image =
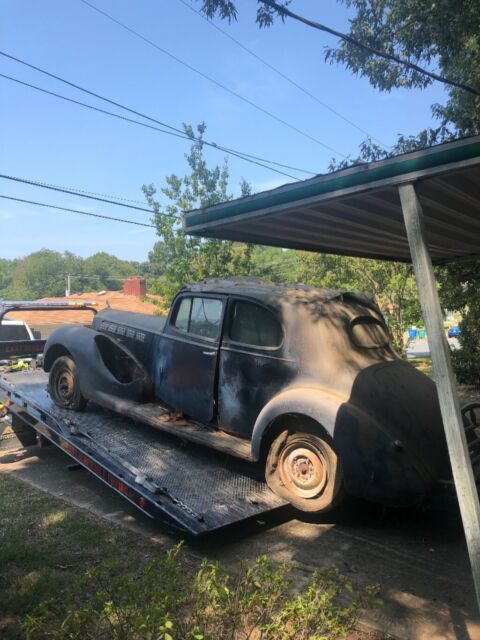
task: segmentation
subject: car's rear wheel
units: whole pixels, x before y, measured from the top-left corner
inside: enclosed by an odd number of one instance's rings
[[[54,401],[58,406],[78,411],[81,411],[86,407],[87,400],[81,395],[78,371],[75,363],[69,356],[63,356],[56,359],[52,366],[50,371],[48,388],[51,396]]]
[[[266,461],[266,480],[268,485],[276,494],[290,502],[293,506],[302,511],[309,512],[321,512],[326,511],[339,504],[344,495],[341,468],[337,455],[327,438],[307,431],[290,434],[285,431],[276,437],[271,446]]]

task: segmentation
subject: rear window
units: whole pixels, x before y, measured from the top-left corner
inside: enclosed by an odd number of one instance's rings
[[[30,340],[30,336],[25,326],[24,325],[0,324],[0,341],[28,340]]]
[[[357,347],[369,349],[386,347],[389,343],[389,337],[385,325],[379,320],[370,316],[363,316],[352,321],[351,326],[351,334],[353,342]]]
[[[273,348],[281,345],[283,337],[282,329],[278,320],[272,312],[254,303],[243,301],[236,301],[234,304],[229,333],[230,340],[240,343],[253,346]]]

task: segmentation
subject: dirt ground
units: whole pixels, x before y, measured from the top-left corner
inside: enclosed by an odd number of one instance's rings
[[[231,566],[241,559],[249,561],[263,554],[277,562],[292,562],[307,575],[319,567],[335,565],[358,585],[380,583],[383,605],[364,616],[356,637],[362,640],[392,637],[407,640],[465,639],[480,640],[480,626],[461,524],[452,488],[446,486],[424,508],[405,511],[385,510],[366,503],[352,502],[341,513],[328,517],[300,521],[290,509],[283,508],[254,521],[241,523],[200,539],[185,539],[189,552],[198,558],[207,557]],[[7,474],[135,533],[150,544],[165,546],[177,543],[183,536],[165,526],[148,520],[86,471],[68,471],[69,459],[54,447],[0,454],[0,476]]]

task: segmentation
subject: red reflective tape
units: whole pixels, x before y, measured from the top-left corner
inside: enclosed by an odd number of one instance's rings
[[[135,491],[131,489],[123,482],[98,463],[92,460],[69,443],[67,442],[62,443],[62,448],[108,484],[120,492],[124,496],[137,503],[143,508],[146,506],[146,500],[138,495]]]

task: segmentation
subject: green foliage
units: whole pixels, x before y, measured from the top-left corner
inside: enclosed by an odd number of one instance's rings
[[[252,253],[252,257],[250,273],[251,276],[277,283],[291,283],[298,282],[302,261],[303,253],[298,251],[290,250],[286,250],[274,247],[255,246]]]
[[[133,275],[138,275],[139,267],[138,263],[125,261],[118,258],[105,252],[99,252],[83,260],[83,265],[80,265],[81,271],[76,273],[82,273],[86,276],[84,280],[78,278],[83,290],[98,290],[102,289],[115,290],[120,290],[126,277]],[[77,285],[74,280],[75,289]]]
[[[249,273],[251,262],[252,246],[226,241],[211,239],[203,239],[184,235],[181,222],[183,212],[196,208],[211,205],[231,199],[228,189],[228,163],[209,169],[203,156],[203,145],[202,140],[206,127],[203,123],[197,126],[196,140],[192,126],[183,125],[185,130],[192,140],[191,151],[186,157],[190,173],[181,178],[173,174],[166,178],[166,186],[160,190],[169,202],[162,206],[155,198],[156,190],[153,185],[145,185],[143,189],[148,202],[154,213],[154,222],[161,240],[157,242],[149,256],[152,271],[162,274],[155,284],[154,292],[163,296],[167,306],[182,285],[209,277],[223,277],[245,275]],[[249,195],[249,186],[242,182],[241,187],[242,195]]]
[[[440,294],[443,306],[449,310],[459,311],[463,317],[460,325],[461,333],[458,339],[462,349],[452,352],[452,360],[458,383],[480,386],[480,294],[479,290],[480,272],[480,260],[455,264],[437,270],[440,283]]]
[[[162,207],[154,198],[155,190],[152,185],[143,188],[147,199],[154,212],[154,219],[161,241],[156,244],[149,257],[152,271],[161,274],[156,282],[154,291],[162,296],[168,305],[182,285],[208,277],[249,275],[280,283],[302,282],[309,285],[367,291],[374,293],[390,327],[395,347],[400,353],[404,352],[403,333],[407,325],[418,322],[421,317],[411,267],[401,264],[314,254],[268,247],[256,247],[230,242],[185,236],[179,220],[172,216],[181,216],[183,211],[228,200],[228,165],[208,169],[203,156],[202,141],[193,141],[187,160],[191,173],[181,179],[174,175],[169,176],[162,191],[171,203]],[[366,143],[362,149],[363,157],[372,159],[382,151]],[[205,126],[198,126],[198,138],[203,136]],[[193,129],[186,127],[186,132],[193,137]],[[244,184],[243,193],[248,193],[248,188]]]
[[[237,19],[238,12],[235,3],[231,0],[202,0],[202,10],[207,17],[211,19],[217,15],[222,19],[226,19],[230,22]],[[273,24],[275,18],[284,19],[281,13],[270,7],[263,4],[261,0],[257,0],[258,4],[256,19],[257,24],[261,27],[267,27]],[[284,6],[290,4],[291,0],[277,0],[279,5]]]
[[[67,285],[67,274],[72,275],[71,284],[72,293],[104,289],[115,290],[121,289],[124,279],[130,275],[135,275],[142,272],[142,267],[139,263],[124,261],[104,252],[97,253],[85,259],[67,251],[62,254],[52,250],[42,249],[23,258],[12,260],[0,260],[0,298],[30,300],[45,297],[63,296]]]
[[[368,46],[404,59],[426,68],[437,68],[440,75],[480,90],[480,0],[445,0],[440,3],[429,0],[336,0],[346,6],[352,15],[348,35]],[[390,91],[395,88],[425,88],[434,81],[425,75],[404,65],[382,58],[343,40],[335,47],[326,47],[325,59],[330,62],[343,64],[355,74],[366,77],[374,87],[382,91]],[[460,89],[449,87],[446,105],[432,105],[432,113],[439,121],[439,127],[424,132],[438,142],[453,135],[471,135],[480,131],[480,98]],[[215,16],[230,21],[237,18],[239,4],[230,0],[202,0],[202,12],[211,18]],[[257,21],[260,27],[271,25],[281,14],[258,0]],[[277,2],[286,6],[290,2]]]
[[[12,279],[12,274],[16,264],[16,260],[0,259],[0,297],[2,297],[2,293],[8,290],[11,285]]]
[[[438,3],[427,0],[339,0],[353,11],[349,35],[370,46],[406,59],[421,66],[437,67],[441,75],[480,90],[480,0],[448,0]],[[423,88],[432,83],[431,79],[400,64],[380,58],[343,41],[337,48],[327,48],[326,59],[343,64],[354,73],[367,77],[372,85],[383,91],[390,91],[396,87]],[[432,112],[440,121],[440,127],[452,126],[457,135],[468,135],[480,132],[480,98],[456,88],[448,88],[448,100],[445,106],[433,105]]]
[[[62,271],[62,255],[57,252],[44,249],[31,254],[26,258],[17,261],[14,269],[11,275],[11,283],[9,289],[10,297],[15,297],[22,299],[36,298],[51,295],[61,295],[64,288],[64,283],[60,280],[59,275]]]
[[[421,313],[412,266],[402,263],[371,260],[360,258],[346,258],[342,256],[306,254],[298,274],[300,280],[306,284],[357,291],[364,291],[373,293],[389,327],[394,346],[398,353],[404,354],[405,349],[402,335],[407,327],[420,321]]]
[[[70,598],[48,601],[27,617],[24,630],[28,639],[55,637],[59,640],[91,639],[134,640],[138,639],[179,640],[218,640],[254,638],[258,640],[327,640],[344,634],[351,628],[362,611],[377,604],[378,586],[356,591],[351,583],[334,568],[315,572],[304,587],[296,588],[293,567],[286,565],[275,565],[265,557],[260,557],[252,565],[243,565],[234,573],[204,559],[199,568],[188,567],[179,545],[158,559],[148,562],[135,572],[124,570],[119,564],[103,563],[80,578]]]

